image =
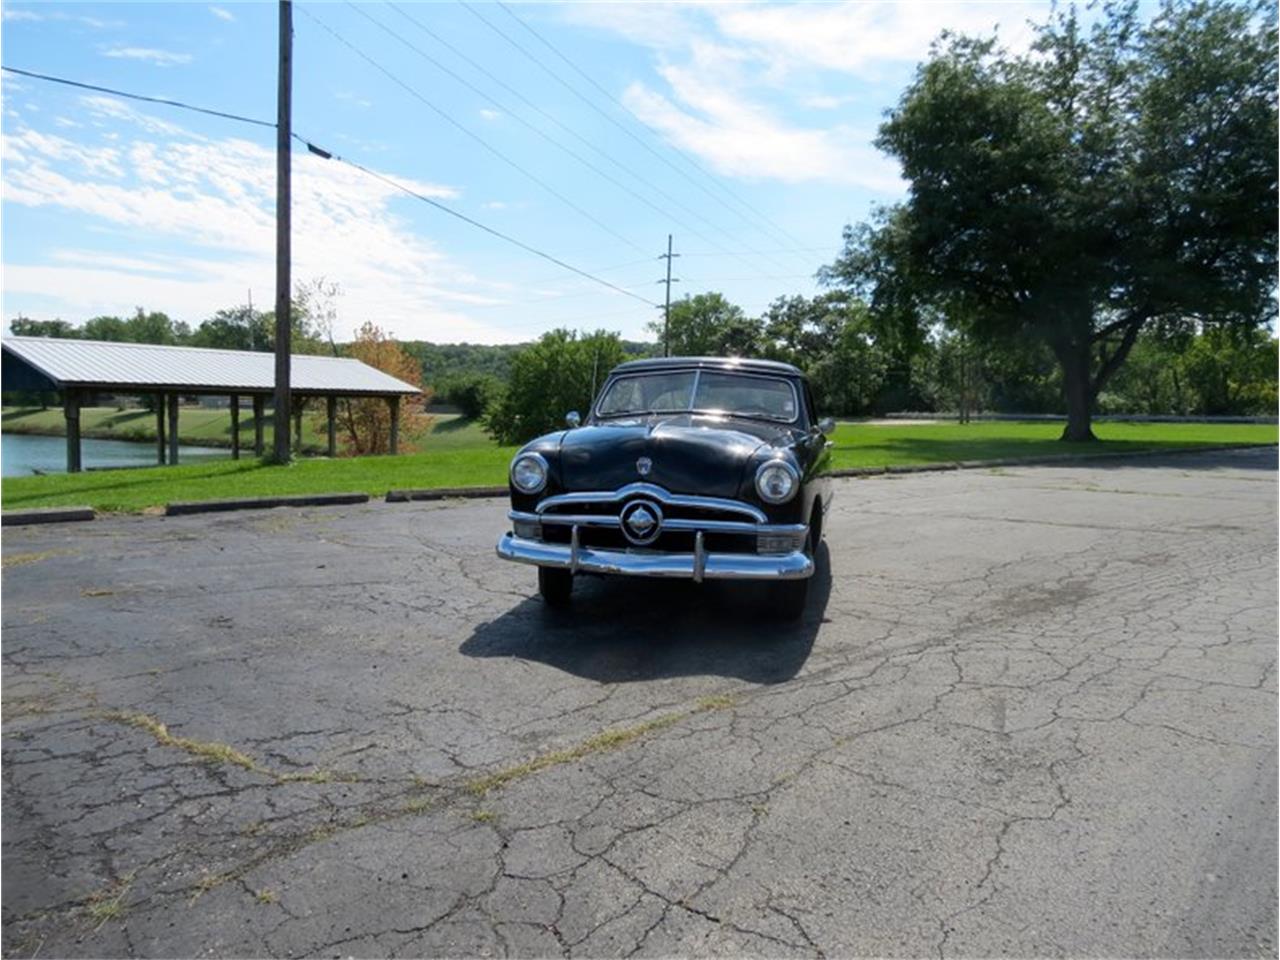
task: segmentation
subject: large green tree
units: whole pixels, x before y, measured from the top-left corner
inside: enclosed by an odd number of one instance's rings
[[[47,320],[37,320],[20,315],[9,322],[12,335],[21,336],[63,338],[79,338],[79,331],[70,323],[61,319]]]
[[[669,341],[669,354],[675,356],[750,356],[759,349],[762,326],[758,320],[746,316],[742,309],[717,292],[708,292],[695,295],[687,295],[670,305],[669,325],[660,319],[649,324],[661,344],[666,336]]]
[[[1276,315],[1277,105],[1276,10],[1274,4],[1166,0],[1150,21],[1141,19],[1136,3],[1108,4],[1085,19],[1072,7],[1053,12],[1028,54],[1011,54],[991,40],[944,36],[880,129],[877,145],[900,160],[910,190],[906,202],[881,212],[873,228],[846,231],[846,250],[825,273],[828,282],[882,286],[871,299],[919,332],[938,319],[989,343],[1025,336],[1048,345],[1060,366],[1068,420],[1063,439],[1089,440],[1095,399],[1121,366],[1144,328],[1172,331],[1210,324],[1256,328]]]
[[[763,314],[763,355],[799,366],[808,374],[819,408],[825,413],[844,415],[864,415],[874,407],[886,381],[888,358],[872,325],[868,308],[859,298],[845,291],[833,291],[811,298],[800,296],[778,297]]]
[[[561,426],[567,413],[574,409],[584,416],[593,402],[595,394],[611,369],[625,359],[623,346],[617,334],[600,331],[583,335],[563,329],[549,332],[513,357],[510,379],[506,390],[487,412],[485,418],[486,429],[502,444],[520,443]]]

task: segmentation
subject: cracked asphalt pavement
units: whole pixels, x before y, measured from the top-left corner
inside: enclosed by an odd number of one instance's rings
[[[506,506],[498,500],[112,519],[3,533],[3,949],[6,956],[750,955],[755,956],[1277,956],[1277,462],[1271,450],[840,480],[807,612],[798,625],[773,622],[758,588],[624,580],[581,581],[570,613],[548,612],[535,596],[533,571],[494,558]]]

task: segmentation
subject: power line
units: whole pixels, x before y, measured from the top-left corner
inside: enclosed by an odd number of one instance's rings
[[[687,257],[715,257],[736,255],[734,251],[725,252],[718,251],[712,252],[686,252],[681,255]],[[820,246],[797,248],[798,252],[819,252],[823,251],[838,252],[838,244],[835,248],[830,244],[825,244]],[[766,253],[789,253],[795,251],[789,250],[763,251]]]
[[[276,128],[276,123],[194,105],[176,100],[136,94],[112,88],[76,81],[65,78],[7,66],[0,66],[0,70],[10,73],[76,88],[109,94],[132,100],[168,106],[272,129]]]
[[[678,208],[686,205],[665,191],[662,187],[607,152],[528,98],[519,90],[512,86],[394,2],[387,2],[390,7],[435,41],[546,120],[553,124],[601,157]],[[392,33],[395,37],[410,46],[430,62],[473,91],[500,107],[526,126],[531,126],[506,105],[501,104],[397,34]],[[722,245],[704,236],[675,217],[659,209],[646,199],[623,185],[617,185],[686,229],[720,249],[725,250]],[[716,232],[728,236],[735,235],[694,210],[688,208],[686,212]],[[618,182],[557,142],[560,147],[616,184]],[[726,254],[741,258],[747,254],[730,253],[726,250]],[[377,24],[366,12],[356,9]],[[545,133],[534,130],[545,138]],[[379,23],[385,31],[390,29]],[[349,0],[347,5],[356,6]]]
[[[455,210],[359,163],[317,146],[301,135],[292,133],[293,139],[304,145],[312,154],[325,159],[332,159],[350,166],[485,232],[586,279],[652,307],[658,304],[564,261]],[[68,79],[0,65],[3,71],[84,89],[90,89],[138,101],[154,103],[220,117],[258,126],[276,128],[277,124],[225,112],[208,109],[177,101],[143,95],[111,88],[100,87]],[[649,262],[648,258],[633,263]]]
[[[458,0],[461,6],[521,53],[539,68],[590,108],[687,181],[754,229],[760,229],[760,223],[754,223],[741,212],[737,210],[659,152],[578,90],[517,41],[464,0]],[[792,238],[782,237],[768,229],[766,220],[766,230],[779,242],[785,243]],[[526,29],[533,30],[516,18]],[[749,205],[742,204],[751,212]]]
[[[476,311],[485,310],[509,309],[531,305],[595,295],[600,295],[594,290],[586,290],[581,289],[571,292],[523,299],[517,302],[509,300],[496,303],[476,304],[467,304],[467,309]],[[648,283],[627,285],[624,289],[646,289],[650,286]]]
[[[523,126],[648,207],[664,218],[673,220],[707,243],[716,244],[713,240],[684,223],[646,197],[618,179],[578,152],[526,120],[510,108],[431,56],[415,44],[375,18],[365,10],[353,3],[347,3],[357,13],[462,85],[494,106],[508,113]],[[433,33],[412,17],[392,4],[393,8],[434,37]],[[515,95],[535,109],[539,109],[517,92]],[[745,263],[748,268],[752,265]]]
[[[665,143],[661,134],[622,103],[598,82],[525,21],[515,14],[508,5],[500,0],[495,1],[504,12],[609,100],[623,110],[642,126]],[[777,231],[786,242],[798,246],[800,242],[783,228],[761,214],[722,183],[687,153],[674,145],[670,145],[673,150],[723,192],[769,228]]]
[[[616,231],[501,151],[425,97],[414,87],[402,80],[372,57],[365,53],[306,8],[300,7],[301,12],[327,32],[337,41],[346,47],[459,131],[476,142],[493,155],[538,185],[579,214],[616,239],[639,252],[644,252],[642,248]]]
[[[623,295],[655,307],[657,304],[622,287],[574,266],[556,257],[472,218],[406,186],[355,161],[319,147],[295,133],[294,138],[304,144],[311,153],[324,159],[330,159],[348,165],[421,201],[443,212],[567,270]]]

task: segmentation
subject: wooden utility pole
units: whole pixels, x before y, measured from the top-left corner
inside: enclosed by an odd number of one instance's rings
[[[66,423],[66,468],[68,473],[78,473],[82,470],[80,417],[81,407],[81,397],[79,391],[73,388],[65,388],[63,392],[64,408],[64,415]]]
[[[279,39],[277,141],[277,225],[276,258],[274,424],[274,457],[277,463],[288,463],[290,459],[290,435],[291,267],[291,123],[292,17],[291,0],[279,0]]]
[[[669,319],[671,295],[671,284],[679,280],[673,281],[671,274],[673,258],[681,255],[672,253],[673,237],[669,234],[667,254],[658,256],[662,259],[666,259],[667,263],[665,283],[666,287],[663,333],[663,344],[664,356],[670,356]]]

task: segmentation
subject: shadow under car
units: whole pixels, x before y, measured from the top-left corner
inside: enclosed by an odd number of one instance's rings
[[[482,624],[460,645],[460,652],[470,657],[510,657],[540,662],[572,674],[604,683],[631,682],[683,676],[725,676],[765,685],[794,678],[808,658],[824,616],[831,589],[830,557],[826,543],[819,545],[804,614],[791,623],[772,616],[769,584],[739,581],[710,581],[699,584],[688,581],[616,576],[581,576],[576,579],[572,602],[563,610],[550,609],[536,594],[534,567],[528,567],[531,596],[494,620]]]

